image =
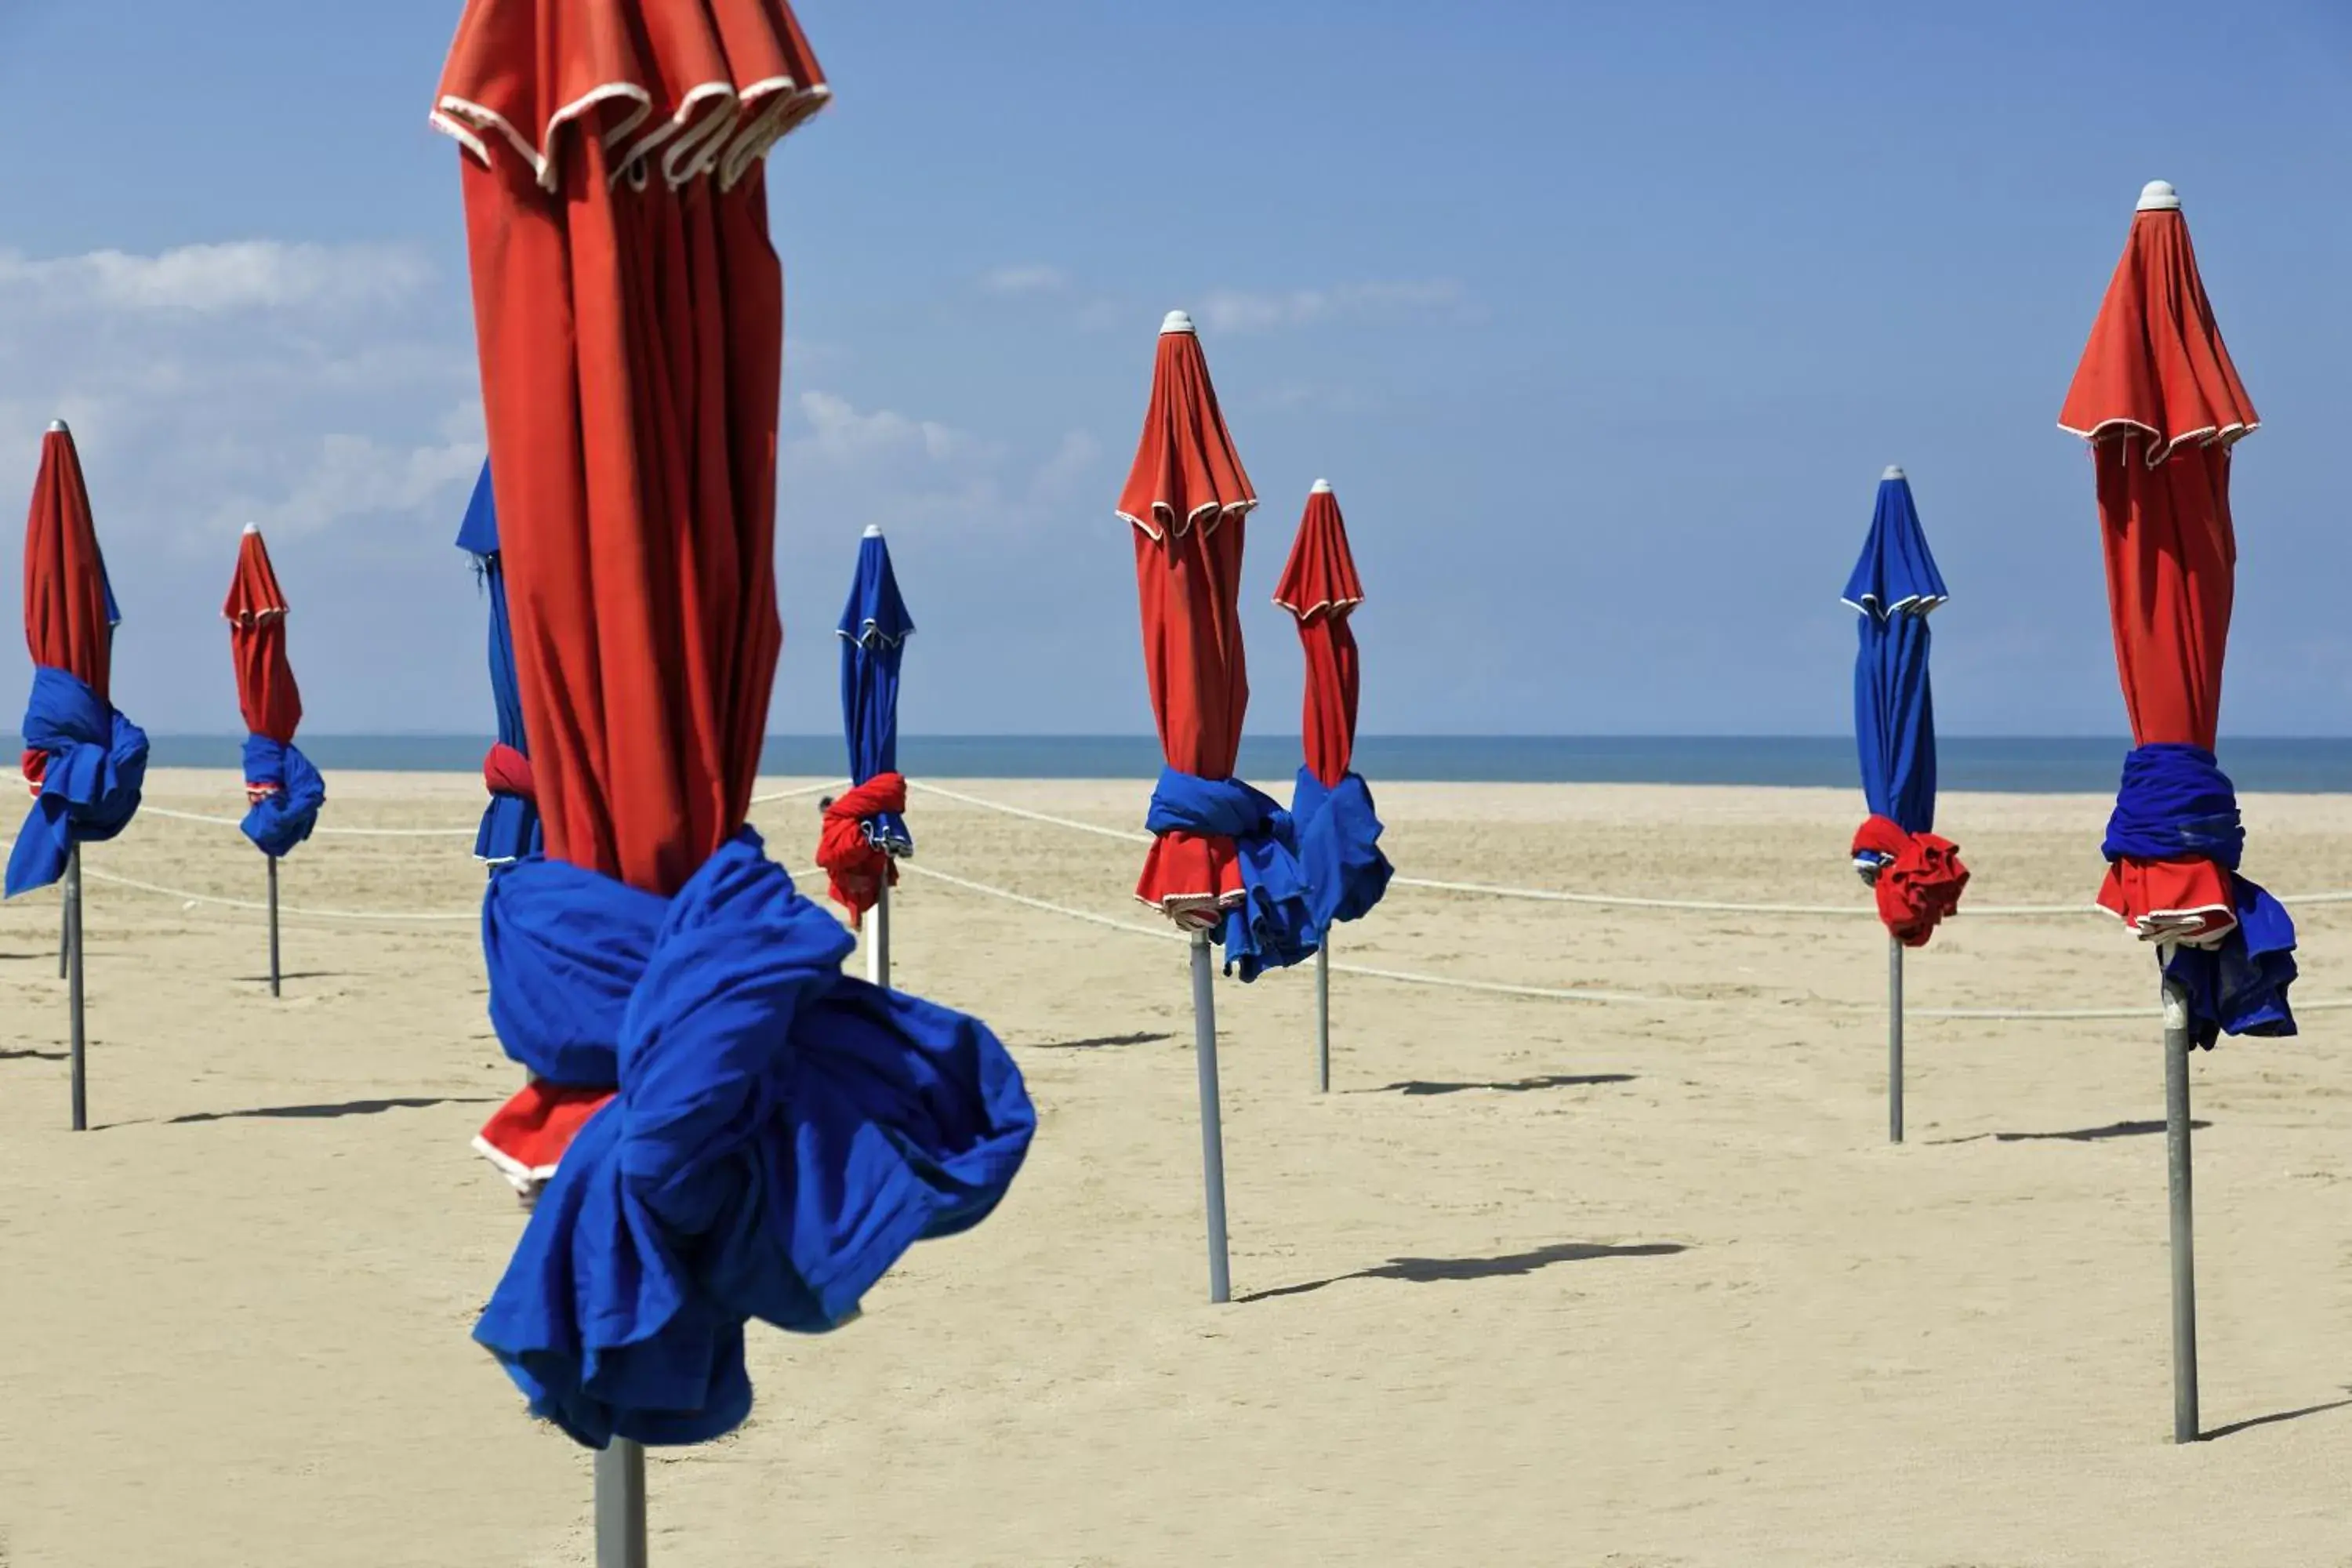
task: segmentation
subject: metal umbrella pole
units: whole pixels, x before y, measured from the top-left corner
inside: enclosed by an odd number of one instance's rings
[[[1889,1142],[1900,1145],[1905,1139],[1904,1100],[1905,1080],[1904,1059],[1904,946],[1898,938],[1889,937]]]
[[[270,993],[274,998],[280,995],[280,952],[278,880],[278,861],[277,857],[265,855],[268,869],[268,889],[269,983]]]
[[[1329,1017],[1329,937],[1327,931],[1318,945],[1316,956],[1317,1057],[1317,1087],[1318,1092],[1328,1092],[1330,1085]]]
[[[79,844],[73,847],[68,860],[64,894],[69,1016],[71,1127],[76,1132],[87,1130],[87,1108],[85,1058],[85,976],[81,857]]]
[[[646,1459],[642,1444],[617,1436],[594,1455],[595,1568],[648,1568]]]
[[[1213,991],[1213,973],[1210,933],[1205,930],[1195,930],[1191,936],[1191,964],[1201,1116],[1211,1303],[1223,1304],[1230,1300],[1230,1288]]]
[[[891,889],[887,874],[883,877],[874,907],[869,910],[870,927],[866,933],[867,977],[874,985],[887,988],[890,982],[890,937]]]
[[[2177,1444],[2193,1443],[2200,1438],[2193,1243],[2191,1134],[2189,1058],[2191,1048],[2189,998],[2185,987],[2168,978],[2161,987],[2165,1029],[2171,1295],[2174,1376],[2174,1439]]]

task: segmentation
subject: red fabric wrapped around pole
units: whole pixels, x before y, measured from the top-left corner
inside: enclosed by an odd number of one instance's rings
[[[110,700],[111,611],[85,480],[71,433],[61,422],[46,433],[28,512],[24,575],[24,623],[28,652],[34,665],[64,669],[90,687],[101,700]],[[29,788],[37,795],[47,770],[47,752],[29,750],[22,753],[21,771]]]
[[[1223,418],[1202,351],[1189,316],[1171,311],[1160,331],[1146,420],[1118,513],[1132,525],[1144,659],[1164,762],[1180,772],[1217,781],[1234,774],[1248,700],[1246,666],[1238,605],[1246,516],[1258,501]],[[1232,840],[1170,831],[1156,837],[1137,886],[1137,897],[1186,923],[1204,923],[1219,906],[1239,901],[1244,887]]]
[[[222,613],[229,624],[240,710],[248,731],[290,745],[302,716],[301,699],[287,652],[286,622],[289,608],[258,527],[248,525],[242,536],[235,575]]]
[[[1360,671],[1358,647],[1349,623],[1351,612],[1364,598],[1339,504],[1328,482],[1318,480],[1313,489],[1273,602],[1296,616],[1306,665],[1302,737],[1306,764],[1326,788],[1335,788],[1351,769],[1358,718]]]
[[[2118,674],[2136,744],[2184,744],[2212,752],[2217,736],[2224,658],[2233,605],[2236,544],[2229,495],[2231,447],[2260,423],[2226,349],[2203,287],[2186,222],[2168,186],[2155,185],[2145,195],[2062,411],[2060,426],[2087,441],[2095,465]],[[2228,873],[2208,858],[2147,860],[2126,857],[2112,865],[2100,901],[2128,922],[2158,918],[2165,934],[2192,940],[2223,931],[2236,921]]]

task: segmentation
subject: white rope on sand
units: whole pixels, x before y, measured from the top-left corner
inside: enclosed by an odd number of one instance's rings
[[[1591,906],[1699,912],[1876,919],[1878,911],[1869,905],[1750,903],[1570,892],[1396,876],[1391,886],[1517,900]],[[909,787],[1003,815],[1130,843],[1150,844],[1152,836],[1023,808],[910,779]],[[2040,905],[1964,905],[1956,915],[1986,918],[2032,918],[2092,914],[2113,920],[2113,914],[2095,903]],[[2277,896],[2282,903],[2294,905],[2352,903],[2352,890]]]
[[[266,902],[234,899],[163,886],[86,868],[81,874],[89,879],[159,896],[181,899],[184,902],[267,913],[270,906]],[[362,911],[322,910],[281,903],[278,907],[281,913],[316,919],[365,921],[479,921],[479,909],[458,912]]]
[[[352,827],[321,825],[312,830],[316,836],[388,837],[475,837],[479,825],[459,827],[423,827],[397,828]],[[241,819],[186,812],[150,805],[142,806],[142,813],[169,819],[231,827],[241,826]],[[816,795],[827,789],[842,787],[837,782],[827,782],[754,796],[750,804],[756,805]]]

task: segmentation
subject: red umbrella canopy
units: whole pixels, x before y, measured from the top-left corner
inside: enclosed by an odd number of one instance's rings
[[[1179,310],[1167,316],[1159,339],[1150,395],[1138,451],[1118,510],[1132,526],[1144,658],[1164,760],[1173,770],[1216,781],[1233,776],[1248,700],[1246,668],[1238,607],[1246,516],[1258,501],[1221,414],[1202,350],[1190,318]],[[1242,883],[1232,840],[1171,831],[1156,838],[1137,889],[1137,897],[1174,915],[1192,915],[1242,897]]]
[[[102,700],[110,700],[110,605],[85,481],[71,433],[59,422],[45,435],[27,522],[24,580],[26,632],[29,655],[36,665],[66,670],[88,685]]]
[[[228,622],[241,712],[248,731],[285,744],[291,743],[302,714],[301,700],[286,648],[287,604],[257,525],[247,524],[242,536],[235,575],[222,613]]]
[[[824,78],[782,0],[472,0],[440,85],[436,121],[467,148],[464,178],[485,405],[520,697],[550,856],[667,896],[742,826],[749,806],[782,638],[772,568],[782,321],[782,274],[769,238],[764,155],[828,99]]]
[[[2259,423],[2217,327],[2177,195],[2159,181],[2147,186],[2061,415],[2060,426],[2087,440],[2094,458],[2118,672],[2136,744],[2214,748],[2226,649],[2233,601],[2236,545],[2229,500],[2232,447]],[[2209,934],[2236,921],[2224,871],[2208,859],[2159,861],[2122,858],[2102,898],[2127,919],[2171,915],[2175,934]]]
[[[1350,769],[1359,708],[1360,658],[1349,616],[1365,596],[1352,557],[1340,509],[1328,481],[1316,481],[1273,601],[1297,617],[1306,664],[1303,739],[1307,765],[1325,788],[1336,788]]]

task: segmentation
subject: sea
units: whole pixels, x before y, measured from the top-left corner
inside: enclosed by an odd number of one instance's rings
[[[1775,737],[1372,735],[1359,740],[1355,765],[1373,781],[1607,783],[1859,787],[1853,742],[1843,735]],[[1158,742],[1150,735],[903,736],[899,749],[901,769],[919,777],[1152,778],[1161,766]],[[2010,793],[2113,793],[2128,742],[2121,738],[1943,737],[1938,743],[1941,788]],[[2231,739],[2221,745],[2221,763],[2242,791],[2280,793],[2352,793],[2352,739]],[[487,736],[313,734],[304,733],[301,747],[323,770],[472,771],[479,767]],[[838,735],[777,735],[767,740],[762,771],[772,775],[820,776],[845,772],[843,742]],[[242,737],[160,735],[152,740],[154,766],[238,767]],[[1270,787],[1287,782],[1300,764],[1297,737],[1276,735],[1244,741],[1238,772]]]

